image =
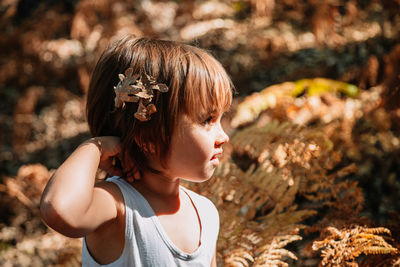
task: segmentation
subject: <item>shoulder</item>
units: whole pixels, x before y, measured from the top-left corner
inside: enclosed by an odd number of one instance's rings
[[[119,258],[123,251],[125,239],[125,215],[126,211],[124,199],[122,192],[117,184],[106,180],[95,183],[95,190],[103,192],[100,194],[107,194],[114,200],[116,209],[116,216],[113,220],[103,224],[94,231],[85,237],[85,243],[91,255],[96,261],[105,263],[114,261]]]
[[[120,187],[119,187],[117,183],[113,182],[116,179],[113,179],[114,177],[110,180],[104,180],[96,182],[95,187],[96,189],[105,191],[112,196],[116,204],[117,212],[118,210],[118,215],[124,215],[125,211],[125,203],[123,194]]]
[[[97,181],[95,184],[95,187],[101,189],[105,190],[113,196],[117,198],[118,198],[122,197],[122,193],[118,185],[110,180],[106,179],[106,180]]]

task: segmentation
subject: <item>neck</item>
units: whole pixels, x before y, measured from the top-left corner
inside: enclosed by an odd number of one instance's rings
[[[132,184],[146,199],[152,207],[156,214],[156,215],[176,213],[180,206],[180,196],[179,191],[180,179],[178,178],[170,178],[162,174],[156,174],[149,172],[145,172],[139,180],[135,180]]]
[[[179,190],[180,180],[179,178],[170,178],[163,174],[157,174],[150,172],[145,172],[140,179],[135,181],[133,184],[133,186],[144,190],[161,198],[168,198],[176,196],[179,194]]]

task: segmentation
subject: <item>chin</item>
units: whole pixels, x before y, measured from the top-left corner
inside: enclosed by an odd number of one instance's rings
[[[186,179],[188,178],[184,178],[182,179],[188,182],[197,183],[201,183],[206,181],[210,179],[211,178],[194,178]]]
[[[197,172],[192,172],[188,171],[184,173],[180,173],[180,176],[183,180],[191,182],[198,183],[204,182],[208,180],[212,177],[214,173],[216,168],[208,166],[204,168],[199,170],[198,168]]]
[[[213,171],[211,174],[195,176],[189,177],[191,178],[185,178],[182,180],[190,181],[188,182],[200,183],[204,182],[208,180],[212,177]]]

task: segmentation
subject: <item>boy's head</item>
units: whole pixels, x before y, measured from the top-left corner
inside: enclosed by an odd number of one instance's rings
[[[137,168],[141,171],[150,170],[144,151],[153,150],[163,164],[168,154],[172,134],[177,125],[180,114],[184,114],[197,123],[201,113],[216,111],[223,112],[229,108],[232,98],[233,87],[230,79],[224,69],[219,62],[204,50],[188,45],[175,42],[128,36],[114,43],[104,51],[97,64],[91,78],[87,99],[87,113],[90,130],[93,136],[105,136],[110,135],[120,137],[122,145]],[[156,92],[152,102],[157,107],[157,112],[151,115],[151,120],[143,122],[138,120],[133,115],[138,109],[138,103],[127,102],[124,109],[120,108],[115,109],[114,100],[115,95],[114,88],[119,82],[118,75],[125,72],[130,66],[135,74],[145,73],[155,78],[158,83],[165,83],[170,90],[165,93]]]

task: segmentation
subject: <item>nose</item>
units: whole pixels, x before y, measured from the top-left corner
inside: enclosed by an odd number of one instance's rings
[[[221,146],[229,141],[229,137],[223,129],[221,125],[222,124],[219,124],[217,136],[215,143],[216,148]]]

